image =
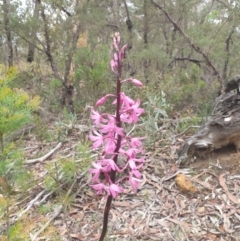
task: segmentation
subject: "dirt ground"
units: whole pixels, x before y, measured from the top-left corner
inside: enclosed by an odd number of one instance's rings
[[[232,175],[240,174],[240,152],[237,151],[234,145],[230,145],[228,146],[220,149],[210,153],[207,156],[203,157],[198,157],[194,162],[190,164],[190,167],[193,168],[199,172],[203,169],[205,169],[211,167],[218,173],[225,172],[227,172]]]

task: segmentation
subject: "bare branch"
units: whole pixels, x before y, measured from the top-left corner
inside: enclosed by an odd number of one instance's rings
[[[125,7],[127,18],[126,23],[128,27],[129,32],[133,31],[132,30],[133,25],[131,20],[130,17],[128,9],[128,7],[125,0],[123,0],[124,5]]]
[[[57,69],[57,67],[53,59],[53,57],[51,51],[51,43],[49,33],[48,25],[46,17],[44,10],[44,8],[40,0],[41,8],[41,16],[43,20],[44,26],[44,34],[46,41],[46,47],[45,52],[47,56],[51,66],[53,72],[56,79],[62,80]]]
[[[233,34],[235,30],[235,26],[233,26],[231,31],[230,32],[228,37],[225,42],[226,47],[225,48],[226,55],[227,55],[224,63],[223,72],[223,79],[226,80],[227,76],[227,72],[228,66],[230,55],[230,42]]]
[[[194,50],[202,55],[205,60],[207,65],[210,66],[213,71],[213,74],[217,76],[219,81],[221,85],[223,84],[223,80],[222,77],[219,72],[214,65],[205,52],[203,52],[201,48],[194,43],[190,38],[181,28],[176,22],[169,14],[164,7],[160,5],[153,0],[150,0],[152,4],[163,12],[171,23],[173,24],[174,28],[182,34],[188,43]]]
[[[180,61],[187,61],[192,62],[198,65],[199,66],[201,65],[199,64],[205,61],[199,60],[188,58],[184,58],[176,57],[175,60]]]
[[[56,147],[51,150],[45,155],[41,157],[36,159],[27,160],[23,163],[28,164],[33,164],[38,162],[42,162],[52,155],[52,154],[62,146],[62,145],[61,141],[60,143],[58,143]]]

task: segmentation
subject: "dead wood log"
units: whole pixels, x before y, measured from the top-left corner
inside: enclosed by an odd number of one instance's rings
[[[213,112],[208,121],[200,127],[196,134],[195,134],[184,143],[178,154],[180,158],[181,162],[186,162],[186,159],[189,163],[189,157],[193,156],[203,156],[212,151],[233,144],[236,148],[236,150],[240,150],[240,96],[239,92],[240,80],[240,76],[236,76],[228,81],[223,87],[220,95],[216,98]],[[187,157],[182,159],[181,157]]]

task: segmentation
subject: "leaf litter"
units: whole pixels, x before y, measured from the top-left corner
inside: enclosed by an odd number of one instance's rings
[[[109,240],[160,240],[165,241],[176,240],[203,241],[207,240],[222,241],[240,240],[240,153],[214,153],[202,160],[197,160],[188,167],[180,168],[176,164],[177,158],[176,151],[184,140],[179,138],[164,146],[155,144],[154,150],[149,150],[146,164],[143,171],[143,183],[135,195],[126,187],[125,193],[113,201],[109,219],[108,236]],[[78,174],[65,191],[65,197],[72,197],[69,203],[60,202],[56,190],[47,190],[42,179],[47,175],[46,165],[55,162],[61,158],[72,158],[79,161],[78,152],[76,143],[80,134],[77,129],[64,143],[51,142],[45,145],[33,138],[25,139],[25,149],[26,159],[32,161],[25,164],[35,173],[36,185],[29,189],[25,196],[18,194],[14,197],[15,201],[9,209],[9,223],[12,224],[29,219],[31,224],[28,229],[28,240],[55,240],[53,233],[57,234],[58,240],[80,240],[95,241],[100,237],[104,209],[106,197],[97,196],[89,187],[90,176],[86,171]],[[0,233],[6,231],[6,222],[1,218],[0,223]],[[48,210],[44,213],[40,213],[36,210],[42,205]],[[62,192],[65,184],[60,181]],[[4,200],[4,194],[0,200]]]

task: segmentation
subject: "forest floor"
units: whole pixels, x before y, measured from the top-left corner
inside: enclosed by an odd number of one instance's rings
[[[108,232],[106,240],[122,240],[195,241],[206,240],[221,241],[240,241],[240,154],[232,147],[226,148],[210,154],[206,157],[196,160],[186,168],[181,168],[176,164],[177,158],[176,152],[187,137],[161,140],[151,150],[147,150],[147,159],[143,172],[143,181],[136,195],[127,186],[125,193],[114,200],[110,212]],[[22,195],[20,191],[8,196],[10,205],[4,219],[0,221],[0,232],[6,230],[10,225],[17,224],[21,225],[19,239],[8,239],[2,234],[0,241],[27,240],[37,241],[44,240],[82,240],[95,241],[100,237],[104,208],[106,197],[98,196],[89,186],[91,177],[87,170],[81,171],[68,185],[59,179],[59,186],[55,189],[48,189],[44,183],[44,178],[49,171],[48,167],[50,164],[57,165],[60,160],[74,159],[78,164],[82,161],[78,146],[78,141],[82,133],[77,127],[68,136],[67,141],[63,142],[52,141],[46,142],[37,139],[35,134],[29,134],[23,138],[27,169],[34,173],[36,184]],[[48,157],[44,155],[52,151]],[[190,188],[185,187],[190,183]]]

